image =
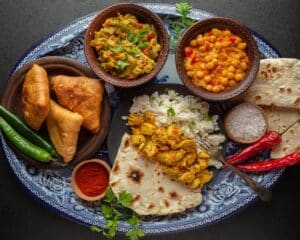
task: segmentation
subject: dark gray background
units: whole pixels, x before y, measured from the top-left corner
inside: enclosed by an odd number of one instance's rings
[[[231,239],[280,240],[285,239],[289,240],[300,239],[299,217],[300,209],[300,166],[287,170],[278,184],[274,189],[272,202],[266,204],[259,202],[248,208],[241,213],[204,229],[158,237],[147,237],[144,239],[183,239],[187,240],[198,239]],[[0,0],[1,35],[0,40],[0,92],[2,92],[7,80],[10,71],[15,63],[30,46],[49,32],[54,31],[57,27],[67,24],[76,18],[101,9],[112,1],[72,0]],[[17,240],[22,239],[39,240],[80,239],[104,239],[84,227],[60,217],[33,200],[24,192],[10,171],[1,152],[0,171],[0,238]],[[190,1],[194,7],[212,12],[220,16],[230,17],[238,20],[261,34],[272,43],[281,53],[285,57],[300,57],[300,35],[299,31],[300,25],[299,17],[300,13],[299,0],[262,0],[258,1],[220,0],[207,1]],[[149,1],[154,2],[174,3],[177,1]],[[117,239],[125,239],[118,235]]]

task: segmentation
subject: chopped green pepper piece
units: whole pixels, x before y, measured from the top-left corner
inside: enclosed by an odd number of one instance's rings
[[[117,69],[120,71],[124,71],[127,66],[129,66],[129,63],[125,61],[121,60],[118,60],[117,65]]]

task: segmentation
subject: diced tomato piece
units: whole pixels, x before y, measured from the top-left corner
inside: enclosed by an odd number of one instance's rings
[[[147,35],[147,40],[150,41],[153,37],[154,39],[154,35],[150,33],[148,34]]]
[[[143,24],[138,23],[137,26],[138,29],[142,29],[143,28]]]
[[[196,62],[196,55],[194,53],[191,58],[191,64],[197,63]]]
[[[229,39],[232,43],[233,42],[236,40],[236,36],[232,35],[229,37]]]
[[[150,54],[149,53],[149,50],[147,49],[142,49],[143,53],[146,55]]]
[[[205,41],[205,45],[204,45],[206,50],[209,50],[211,46],[211,44],[207,41]]]
[[[193,51],[194,50],[190,47],[186,47],[184,51],[185,51],[185,57],[190,57],[192,55]]]

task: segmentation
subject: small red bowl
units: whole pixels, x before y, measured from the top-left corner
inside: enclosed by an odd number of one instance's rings
[[[78,185],[77,184],[76,179],[76,175],[79,169],[84,165],[90,163],[96,163],[100,165],[106,169],[108,173],[109,174],[111,170],[111,167],[104,161],[100,159],[89,159],[91,160],[87,160],[83,161],[76,165],[74,169],[73,170],[71,178],[71,183],[74,191],[78,197],[84,200],[89,201],[96,201],[102,199],[105,195],[106,188],[101,194],[100,194],[96,196],[88,196],[82,192]],[[108,189],[109,185],[109,183],[107,187]]]

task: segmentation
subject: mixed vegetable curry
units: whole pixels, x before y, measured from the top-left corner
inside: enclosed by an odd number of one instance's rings
[[[156,60],[159,54],[161,47],[157,39],[157,34],[153,25],[141,23],[138,21],[136,17],[130,14],[123,15],[118,13],[117,17],[108,18],[104,23],[99,31],[95,33],[94,39],[91,41],[91,45],[96,49],[98,55],[99,65],[105,71],[120,78],[129,79],[134,79],[140,76],[151,72],[154,68],[156,64],[155,60]]]

